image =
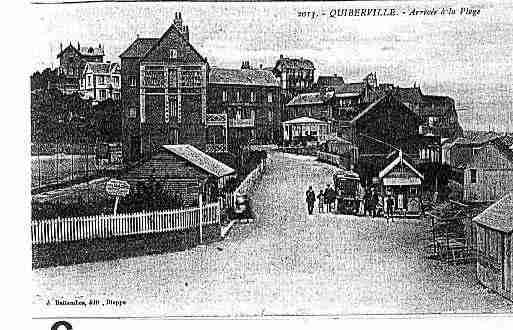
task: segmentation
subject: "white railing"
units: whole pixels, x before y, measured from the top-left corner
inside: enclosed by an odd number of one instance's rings
[[[239,118],[229,119],[229,126],[232,127],[240,127],[238,128],[245,127],[254,127],[255,125],[255,118],[253,117],[249,118]]]
[[[234,205],[236,196],[239,195],[248,193],[250,189],[254,186],[256,182],[260,180],[262,176],[265,171],[266,165],[266,159],[262,159],[260,163],[242,182],[235,190],[234,192],[228,193],[226,194],[226,198],[227,207],[232,208]]]
[[[129,214],[107,215],[100,215],[85,217],[63,218],[37,221],[33,221],[31,225],[31,232],[32,244],[39,244],[65,242],[88,239],[105,238],[138,234],[155,233],[190,229],[210,224],[216,224],[220,223],[219,203],[212,203],[205,206],[178,210],[144,212]]]
[[[207,125],[218,125],[225,126],[227,123],[227,114],[223,113],[215,114],[207,113],[206,115],[206,119]]]

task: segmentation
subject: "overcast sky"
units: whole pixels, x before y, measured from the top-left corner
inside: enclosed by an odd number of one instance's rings
[[[79,41],[82,46],[103,44],[106,51],[106,60],[119,61],[119,54],[128,47],[138,34],[142,37],[160,37],[172,23],[175,11],[181,11],[184,23],[189,26],[191,43],[214,66],[238,68],[243,60],[249,60],[252,65],[272,66],[280,55],[310,58],[316,66],[316,75],[338,73],[347,81],[359,81],[369,72],[377,72],[378,82],[389,82],[405,87],[420,84],[423,92],[448,95],[454,98],[458,107],[467,107],[475,111],[459,112],[464,128],[513,130],[513,5],[509,1],[430,1],[372,2],[282,3],[128,3],[41,5],[32,5],[36,33],[32,42],[34,52],[32,66],[35,71],[58,63],[56,58],[61,42],[65,45]],[[403,15],[392,17],[329,17],[330,9],[355,8],[394,8],[400,10],[452,7],[458,12],[452,16],[415,16]],[[298,18],[297,11],[308,10],[327,14],[316,19]],[[476,16],[460,15],[460,7],[478,8],[482,11]]]

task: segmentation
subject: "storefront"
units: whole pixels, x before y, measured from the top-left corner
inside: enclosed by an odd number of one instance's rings
[[[329,124],[323,121],[307,117],[302,117],[291,120],[282,123],[284,142],[287,144],[309,144],[313,143],[316,144],[320,142],[325,141],[329,134]]]
[[[421,211],[421,183],[424,178],[422,174],[417,170],[407,161],[403,157],[402,152],[400,152],[398,157],[379,173],[379,178],[382,185],[382,192],[385,197],[390,195],[394,198],[395,212],[401,214],[419,214]]]

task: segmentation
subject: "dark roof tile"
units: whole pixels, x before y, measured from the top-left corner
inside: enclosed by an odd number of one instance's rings
[[[138,38],[119,56],[122,58],[140,58],[144,56],[159,40],[159,38]]]
[[[214,67],[211,70],[209,78],[209,83],[214,84],[248,85],[261,86],[266,86],[279,87],[279,83],[273,73],[267,70],[247,69],[227,69]]]

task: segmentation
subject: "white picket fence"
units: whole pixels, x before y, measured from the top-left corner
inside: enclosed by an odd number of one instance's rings
[[[88,239],[105,238],[138,234],[164,232],[182,230],[200,227],[200,216],[202,220],[201,226],[220,223],[220,207],[218,203],[212,203],[199,207],[177,210],[144,212],[129,214],[107,215],[99,215],[86,217],[64,218],[37,221],[33,221],[31,225],[32,244],[40,244],[65,242]]]
[[[226,206],[230,208],[234,206],[235,202],[236,195],[246,194],[262,176],[265,170],[266,166],[266,159],[262,159],[258,166],[253,170],[235,190],[234,192],[226,194],[225,200],[227,204]]]

